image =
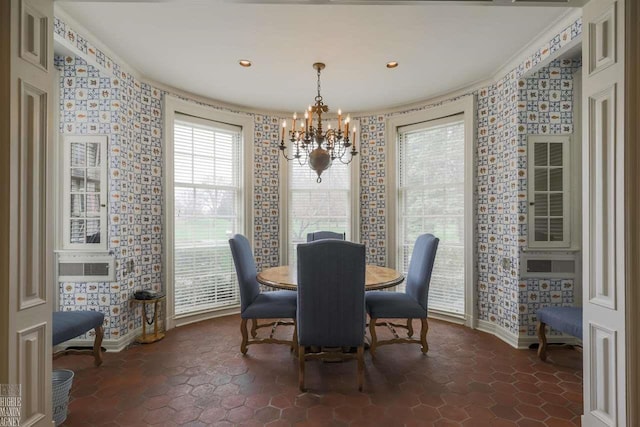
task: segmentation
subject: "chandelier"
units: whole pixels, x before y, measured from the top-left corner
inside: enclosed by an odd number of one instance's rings
[[[320,93],[321,89],[320,78],[321,70],[325,68],[325,63],[314,63],[313,68],[317,70],[317,93],[314,106],[309,106],[304,116],[306,120],[296,128],[297,114],[294,112],[292,127],[288,131],[288,139],[292,145],[291,154],[287,155],[286,151],[288,147],[285,143],[285,136],[287,132],[287,120],[282,121],[282,135],[279,148],[286,160],[297,160],[301,166],[307,164],[318,174],[317,183],[322,182],[321,173],[329,168],[334,160],[338,159],[342,164],[349,164],[358,153],[356,149],[356,127],[352,129],[353,145],[349,138],[350,117],[346,117],[343,124],[342,111],[338,109],[338,129],[331,129],[331,125],[327,125],[327,130],[323,132],[322,123],[322,114],[328,112],[329,107],[323,103],[323,99]],[[317,118],[317,127],[313,126],[314,113]]]

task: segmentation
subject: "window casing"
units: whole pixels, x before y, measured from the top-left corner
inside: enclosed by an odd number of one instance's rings
[[[108,238],[107,205],[108,184],[107,179],[107,136],[65,135],[63,139],[63,162],[62,220],[63,219],[61,246],[63,250],[106,251]]]
[[[296,248],[297,244],[306,242],[307,233],[318,231],[331,231],[346,234],[346,239],[351,240],[351,225],[352,217],[351,212],[350,165],[345,165],[335,160],[331,167],[322,173],[322,183],[316,183],[317,174],[307,165],[301,165],[296,161],[289,161],[289,181],[288,208],[288,265],[296,265]]]
[[[338,158],[333,161],[331,167],[322,173],[322,183],[316,183],[317,175],[307,164],[300,165],[296,160],[285,161],[280,154],[280,161],[282,186],[281,193],[287,195],[281,199],[281,222],[282,226],[281,255],[281,264],[296,265],[296,250],[297,244],[306,242],[307,233],[318,231],[331,231],[345,234],[346,241],[359,242],[359,208],[359,169],[360,155],[356,155],[350,164],[344,164]],[[352,120],[352,125],[359,127],[358,120]]]
[[[529,135],[528,140],[528,246],[532,248],[569,248],[571,244],[571,228],[570,183],[571,179],[570,170],[570,137],[566,135]]]
[[[176,114],[173,129],[173,178],[172,182],[173,204],[173,255],[174,313],[178,317],[239,304],[239,292],[235,270],[228,242],[234,234],[244,232],[243,197],[242,127]]]
[[[398,227],[397,268],[406,275],[416,239],[420,234],[431,233],[440,239],[429,291],[429,309],[455,316],[463,317],[465,313],[465,233],[469,232],[465,228],[465,126],[462,115],[398,128],[398,170],[397,205]]]

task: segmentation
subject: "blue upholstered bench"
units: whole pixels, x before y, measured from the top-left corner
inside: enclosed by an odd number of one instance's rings
[[[53,355],[54,359],[65,354],[80,354],[93,353],[95,366],[100,366],[102,362],[102,352],[101,345],[104,333],[103,328],[104,314],[96,311],[68,311],[64,312],[53,312],[53,319],[52,344],[55,346],[88,332],[94,328],[95,334],[93,349],[66,349],[58,352]]]
[[[537,310],[537,316],[538,319],[537,332],[539,340],[538,355],[541,360],[546,361],[546,355],[547,341],[545,333],[547,324],[554,329],[572,336],[582,339],[583,335],[582,316],[582,307],[547,307]]]

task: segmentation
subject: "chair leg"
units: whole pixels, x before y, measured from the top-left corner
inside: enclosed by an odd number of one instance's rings
[[[298,349],[299,371],[299,387],[300,391],[305,392],[305,347],[299,344]]]
[[[410,317],[407,321],[408,337],[412,337],[414,333],[413,327],[412,320]]]
[[[423,355],[427,353],[429,349],[426,337],[427,336],[428,328],[428,322],[426,317],[421,319],[421,323],[422,323],[420,336],[421,336],[422,351]]]
[[[251,333],[252,338],[255,338],[257,335],[258,322],[257,319],[250,319],[252,320]]]
[[[546,324],[542,322],[538,322],[537,327],[537,333],[539,341],[538,356],[542,361],[546,361],[546,357],[547,341],[545,332],[546,328]]]
[[[96,367],[100,366],[102,363],[102,352],[101,345],[103,338],[104,333],[104,329],[102,325],[99,326],[95,328],[94,327],[95,335],[93,350],[94,358],[94,363]]]
[[[369,348],[372,358],[375,358],[375,354],[377,341],[377,337],[375,327],[377,320],[376,318],[370,318],[369,327],[371,337],[370,350]]]
[[[357,363],[358,375],[357,373],[358,379],[358,389],[360,392],[363,390],[364,372],[364,346],[360,346],[358,347],[357,348]]]
[[[243,355],[247,353],[248,334],[247,327],[247,319],[242,318],[241,322],[241,326],[240,327],[242,336],[241,351]]]
[[[295,353],[297,355],[298,344],[297,333],[297,324],[296,319],[293,319],[294,325],[293,337],[292,338],[291,351]]]

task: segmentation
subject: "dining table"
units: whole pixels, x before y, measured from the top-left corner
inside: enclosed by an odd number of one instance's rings
[[[272,288],[297,291],[297,266],[284,265],[265,269],[261,271],[257,274],[257,281],[261,284]],[[377,265],[367,264],[365,274],[365,291],[379,290],[396,286],[404,281],[404,275],[401,273],[391,268],[378,266]]]

